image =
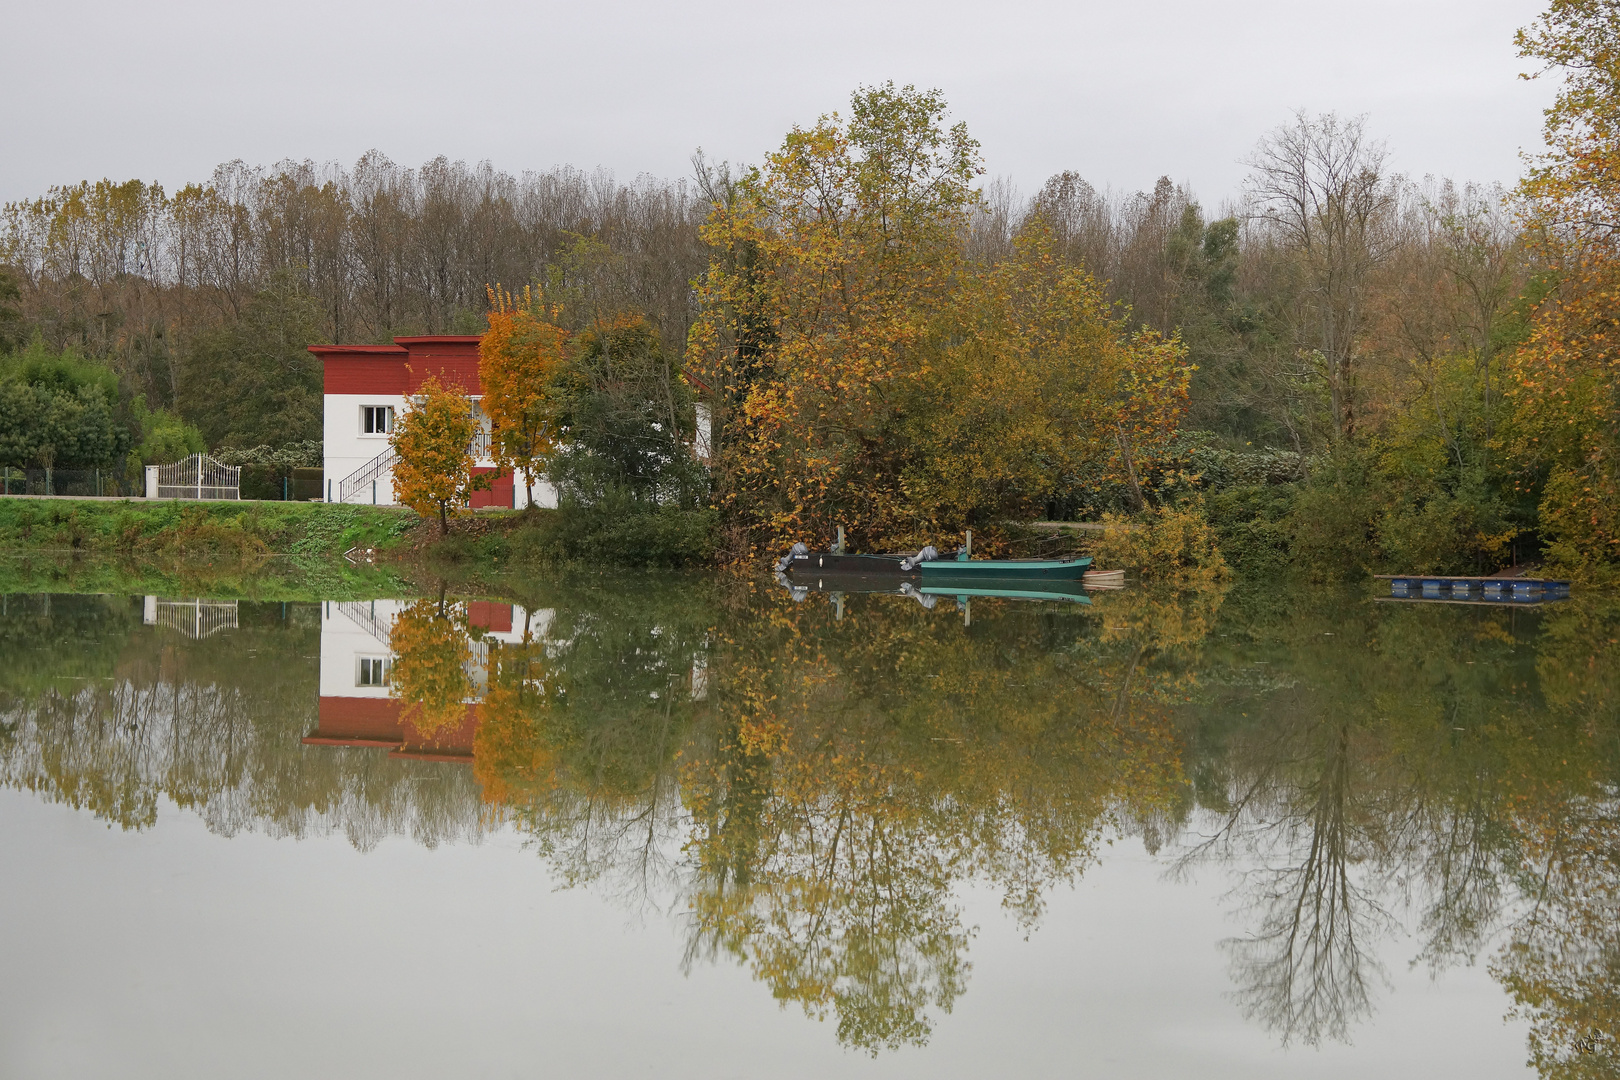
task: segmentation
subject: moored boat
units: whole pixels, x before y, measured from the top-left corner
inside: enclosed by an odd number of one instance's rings
[[[1014,579],[1080,580],[1093,562],[1089,557],[1059,559],[970,559],[965,549],[952,558],[943,558],[933,546],[927,546],[913,555],[888,554],[854,555],[835,551],[811,551],[802,543],[796,543],[776,565],[776,571],[793,576],[837,574],[892,576],[898,578],[921,578],[931,584],[936,582]]]
[[[1052,560],[1047,559],[971,560],[940,559],[924,561],[917,564],[926,585],[941,585],[953,581],[971,582],[990,579],[999,580],[1030,579],[1057,580],[1080,580],[1093,561],[1088,556],[1072,559]]]

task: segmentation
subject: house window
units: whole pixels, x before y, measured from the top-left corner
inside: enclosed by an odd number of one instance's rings
[[[391,406],[362,406],[362,430],[364,434],[387,434],[392,432],[395,409]]]
[[[356,686],[383,687],[388,685],[391,666],[390,660],[385,657],[359,657],[358,661],[356,681]]]

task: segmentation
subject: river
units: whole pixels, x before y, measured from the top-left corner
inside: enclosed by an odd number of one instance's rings
[[[1620,1009],[1620,602],[1583,596],[1544,605],[1398,604],[1367,591],[1248,587],[1180,594],[1134,588],[1056,600],[789,591],[763,580],[582,575],[508,580],[469,596],[449,582],[398,596],[290,603],[203,596],[12,594],[0,600],[0,991],[0,1075],[22,1077],[622,1077],[1118,1077],[1615,1076]]]

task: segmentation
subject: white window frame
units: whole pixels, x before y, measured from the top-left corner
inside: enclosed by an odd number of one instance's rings
[[[392,669],[392,657],[383,655],[356,656],[355,669],[355,686],[369,688],[387,688],[390,684]],[[381,681],[368,681],[378,671],[381,675]]]
[[[393,430],[396,416],[395,405],[360,405],[359,433],[362,438],[386,438],[390,436]],[[382,410],[385,421],[385,431],[366,431],[367,423],[373,419],[372,410]]]

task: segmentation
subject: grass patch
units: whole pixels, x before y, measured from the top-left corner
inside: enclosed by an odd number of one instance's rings
[[[400,508],[363,505],[283,502],[203,502],[142,500],[96,501],[0,498],[0,552],[64,552],[150,558],[208,557],[253,561],[281,553],[299,558],[333,558],[354,547],[389,549],[419,522],[414,512]]]

